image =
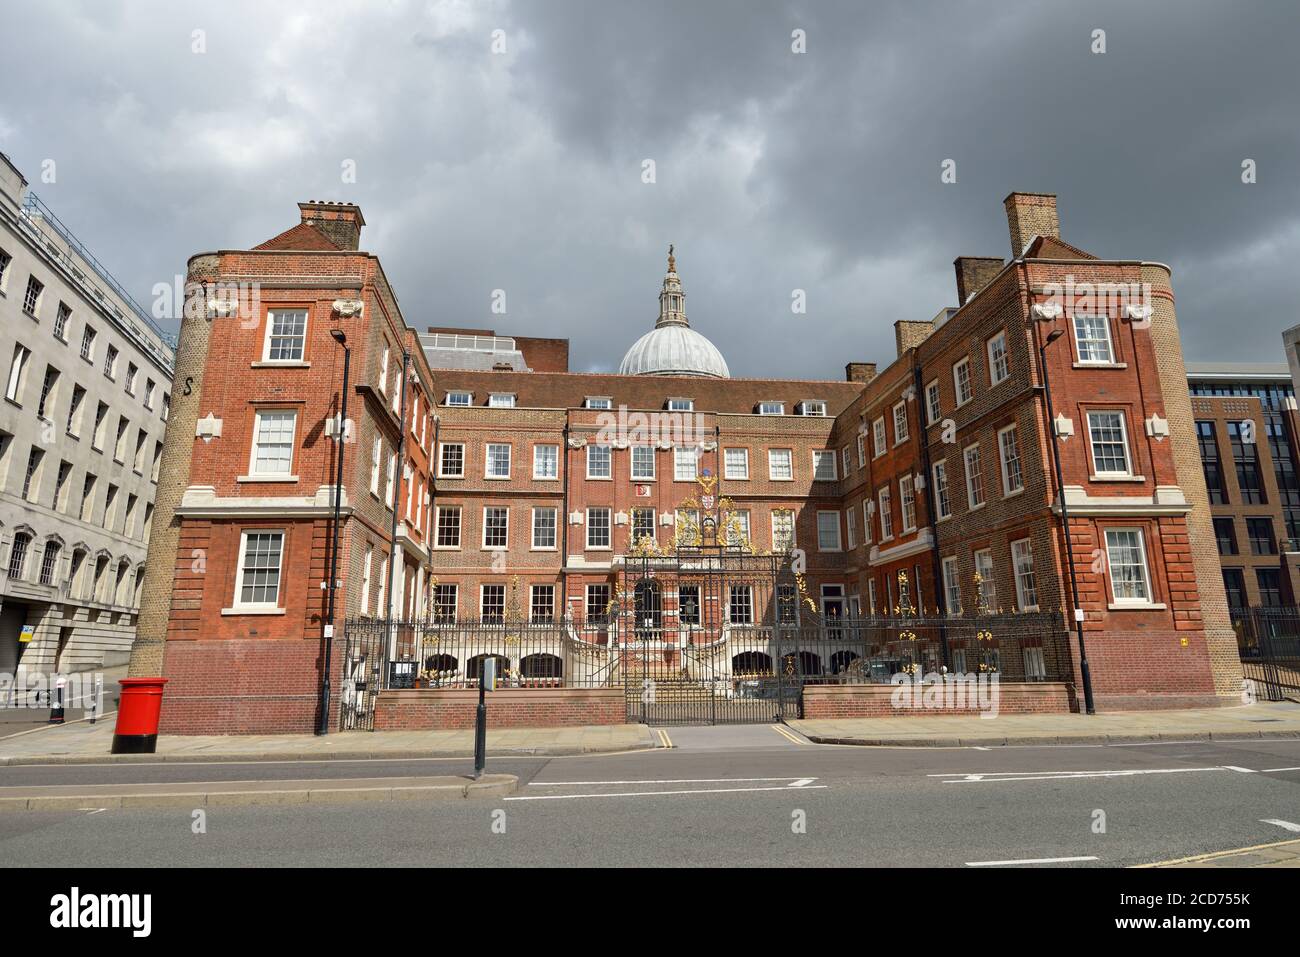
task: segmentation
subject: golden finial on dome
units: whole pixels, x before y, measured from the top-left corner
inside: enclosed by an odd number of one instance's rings
[[[668,254],[668,272],[675,273],[675,268],[674,245],[670,243]]]

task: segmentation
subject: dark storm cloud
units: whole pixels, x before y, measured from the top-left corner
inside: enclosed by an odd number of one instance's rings
[[[675,242],[693,324],[720,345],[735,375],[838,377],[847,358],[890,360],[896,318],[928,318],[955,299],[950,264],[956,254],[1010,254],[1000,200],[1013,188],[1059,193],[1064,239],[1103,256],[1153,258],[1173,265],[1187,357],[1277,360],[1289,312],[1290,263],[1299,255],[1297,68],[1290,48],[1300,16],[1280,3],[1014,4],[1010,3],[695,3],[395,3],[22,5],[27,29],[0,67],[0,142],[40,192],[144,301],[197,250],[255,244],[293,223],[300,198],[340,198],[360,202],[368,219],[366,246],[381,255],[411,324],[494,326],[502,332],[572,337],[575,368],[610,368],[653,320],[666,243]],[[1259,184],[1240,183],[1243,158],[1259,162]],[[807,291],[808,314],[791,315],[791,290]],[[507,291],[507,315],[489,312],[491,290]],[[942,160],[956,160],[957,184],[940,183]],[[792,30],[806,30],[807,53],[790,52]],[[57,160],[57,182],[39,181],[44,159]],[[1105,29],[1107,53],[1091,53],[1092,30]],[[340,182],[342,161],[356,161],[357,183]],[[492,30],[503,30],[506,53],[491,53]],[[645,159],[656,162],[656,183],[640,181]],[[204,30],[205,53],[192,52],[194,30]]]

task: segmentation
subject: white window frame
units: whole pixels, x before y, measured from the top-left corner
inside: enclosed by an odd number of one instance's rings
[[[611,481],[613,476],[613,451],[612,446],[605,444],[587,444],[586,449],[586,479],[592,480]],[[603,472],[593,470],[593,460],[598,450],[603,450],[605,467]]]
[[[473,403],[473,393],[462,390],[453,390],[446,393],[444,401],[444,405],[448,407],[471,407]],[[462,396],[466,401],[453,401],[454,396],[457,400]]]
[[[531,509],[531,520],[530,551],[557,551],[559,536],[558,510],[555,506],[538,506]],[[551,545],[538,544],[538,533],[539,529],[538,517],[546,513],[550,513],[550,531]]]
[[[941,559],[941,565],[946,613],[953,617],[960,615],[962,609],[961,602],[961,592],[957,556],[947,556]]]
[[[838,481],[838,476],[837,456],[834,450],[812,450],[813,476],[814,481]],[[828,461],[830,464],[829,475],[821,474],[820,463]]]
[[[285,548],[287,537],[285,530],[280,528],[250,528],[241,530],[236,573],[235,589],[231,609],[239,611],[279,611],[283,588],[285,564]],[[242,597],[246,567],[248,539],[250,535],[278,535],[280,539],[279,562],[276,580],[276,598],[274,602],[243,602]]]
[[[1107,576],[1109,580],[1112,604],[1117,607],[1148,607],[1154,603],[1153,591],[1145,540],[1145,530],[1137,526],[1115,526],[1102,529],[1106,548]],[[1132,533],[1136,535],[1145,596],[1140,598],[1126,597],[1120,598],[1116,592],[1113,568],[1111,534]]]
[[[877,497],[878,498],[877,509],[881,530],[880,542],[892,541],[894,537],[892,509],[892,495],[891,490],[887,485],[879,489]]]
[[[820,510],[816,512],[818,552],[842,552],[842,544],[840,524],[840,515],[839,511]],[[833,520],[833,540],[832,544],[825,544],[831,530],[827,520]]]
[[[1017,605],[1021,612],[1030,612],[1039,610],[1036,578],[1033,560],[1032,542],[1029,537],[1014,540],[1009,543],[1011,556],[1013,577],[1015,586]],[[1033,601],[1027,600],[1027,593],[1032,587]],[[1021,580],[1027,575],[1030,581],[1028,586]],[[1023,546],[1022,554],[1017,554],[1019,546]],[[1027,568],[1022,564],[1027,561]]]
[[[859,469],[865,468],[867,459],[866,452],[866,433],[859,431],[856,437],[857,464]]]
[[[297,481],[294,472],[298,415],[297,408],[264,408],[255,411],[250,447],[250,454],[247,478],[273,478],[280,481]],[[263,416],[278,416],[289,415],[292,424],[289,434],[289,457],[285,471],[259,471],[257,464]]]
[[[913,475],[909,474],[899,478],[900,504],[900,511],[903,534],[909,534],[917,530],[916,512],[916,498]]]
[[[512,470],[512,445],[508,443],[485,443],[484,476],[486,480],[509,480]],[[506,467],[505,474],[494,474],[491,468],[493,462],[492,449],[506,448]]]
[[[989,339],[986,344],[990,387],[998,385],[1010,378],[1010,365],[1006,331],[1003,330]]]
[[[933,425],[940,421],[942,414],[941,394],[939,380],[935,379],[926,385],[927,425]]]
[[[964,473],[967,495],[968,511],[974,511],[983,507],[987,503],[983,482],[983,474],[982,451],[978,443],[974,443],[965,447],[962,452]],[[979,469],[977,482],[972,482],[971,463],[970,454],[971,450],[975,450]],[[975,494],[978,490],[978,502]]]
[[[873,499],[869,496],[862,500],[861,504],[863,520],[863,538],[864,544],[871,544],[874,539],[873,527],[871,519]]]
[[[434,510],[434,519],[431,537],[432,548],[439,550],[459,550],[463,547],[464,535],[464,520],[465,512],[461,505],[435,505]],[[456,511],[458,516],[457,527],[456,544],[452,545],[439,543],[442,513]]]
[[[493,408],[516,408],[516,394],[512,393],[489,393],[488,407]]]
[[[887,450],[887,436],[885,420],[883,416],[875,418],[872,425],[873,431],[873,458],[877,458],[885,454]]]
[[[844,511],[846,539],[846,548],[851,551],[857,548],[856,523],[856,508],[850,507]]]
[[[613,546],[613,509],[607,506],[589,506],[586,510],[585,533],[584,543],[585,550],[594,551],[611,551]],[[592,533],[595,526],[592,520],[597,513],[604,513],[604,528],[606,540],[606,544],[592,544]]]
[[[724,479],[732,481],[749,481],[749,449],[745,447],[724,448]],[[743,471],[733,469],[729,454],[739,452],[742,458]]]
[[[638,482],[657,481],[657,453],[654,445],[641,444],[631,445],[629,451],[629,474],[632,481]],[[644,467],[647,463],[644,459],[648,453],[648,472]],[[638,462],[638,453],[641,453],[643,461]]]
[[[533,446],[533,467],[532,476],[534,480],[559,481],[559,462],[560,452],[558,444],[538,443]],[[539,453],[544,449],[554,451],[553,461],[555,474],[548,475],[538,469],[542,459]]]
[[[907,417],[906,403],[903,399],[892,406],[892,414],[894,433],[894,447],[900,445],[907,441],[910,435]]]
[[[377,435],[373,441],[370,483],[370,492],[378,498],[382,471],[383,439]]]
[[[681,397],[671,397],[667,399],[665,406],[666,410],[672,412],[690,412],[694,411],[694,403],[692,399]]]
[[[464,478],[466,462],[466,442],[440,442],[438,450],[438,477],[443,478]],[[445,453],[447,449],[460,448],[460,471],[456,473],[445,471]]]
[[[612,408],[612,397],[606,396],[587,396],[584,400],[584,407],[588,409],[608,410]]]
[[[956,407],[960,408],[972,401],[974,397],[973,382],[970,371],[970,359],[969,354],[953,364],[952,369]],[[958,371],[964,369],[964,378]],[[965,384],[965,389],[963,390],[963,377]],[[963,399],[963,391],[967,392]]]
[[[784,415],[784,402],[762,401],[758,403],[758,414],[764,416],[780,416]]]
[[[804,416],[815,417],[824,417],[828,414],[825,400],[805,400],[800,405],[800,414]]]
[[[699,449],[695,446],[675,446],[673,450],[673,481],[678,482],[693,482],[698,478],[699,470]],[[684,465],[689,461],[691,467],[689,476],[685,475]],[[689,452],[689,460],[686,457]]]
[[[981,576],[980,588],[978,594],[985,598],[986,611],[991,614],[996,613],[997,589],[996,577],[991,548],[985,548],[974,551],[973,556],[973,565],[975,572]],[[988,574],[984,574],[985,569],[980,567],[986,563],[981,558],[987,559],[986,567]]]
[[[946,458],[936,461],[932,466],[932,485],[934,492],[936,513],[936,521],[942,521],[952,517],[950,489],[946,469]]]
[[[489,551],[499,550],[508,551],[510,538],[510,506],[486,505],[482,507],[481,549]],[[488,511],[505,512],[505,523],[504,527],[505,537],[504,543],[498,544],[487,544],[487,533],[489,529],[488,518]]]
[[[772,548],[774,552],[782,554],[791,549],[797,547],[797,517],[793,508],[777,508],[771,510],[770,523]],[[778,537],[778,515],[789,517],[789,525],[790,531],[788,544],[781,541]]]
[[[306,364],[306,343],[308,331],[310,324],[310,309],[293,307],[268,309],[267,314],[264,342],[261,361],[267,364],[297,366]],[[273,332],[276,314],[303,313],[303,328],[300,336],[293,337],[300,338],[300,346],[298,358],[294,359],[271,359]],[[278,338],[289,338],[287,335]]]
[[[1127,416],[1123,409],[1107,408],[1109,409],[1089,409],[1085,415],[1089,452],[1089,462],[1092,472],[1091,478],[1128,478],[1134,475],[1132,454],[1128,437]],[[1126,467],[1123,471],[1103,471],[1098,468],[1096,449],[1094,441],[1092,421],[1094,416],[1111,415],[1118,416],[1121,441]]]
[[[771,448],[767,450],[769,481],[794,481],[793,454],[793,448]],[[774,453],[782,453],[784,458],[789,474],[784,476],[777,476],[774,467],[776,463],[774,459]]]
[[[1108,366],[1116,364],[1114,347],[1109,316],[1105,314],[1082,313],[1073,315],[1071,324],[1074,333],[1076,361],[1083,366]],[[1105,334],[1103,339],[1096,338],[1090,334],[1086,337],[1081,335],[1080,322],[1089,323],[1097,320],[1101,322]],[[1098,344],[1104,342],[1105,358],[1092,358],[1091,354]],[[1083,345],[1086,341],[1089,345],[1089,358],[1083,356]]]
[[[997,431],[997,440],[1003,495],[1004,499],[1024,492],[1024,466],[1019,447],[1017,426],[1013,424]],[[1011,483],[1013,476],[1011,472],[1006,443],[1004,437],[1010,433],[1012,440],[1014,446],[1017,484],[1013,487]]]

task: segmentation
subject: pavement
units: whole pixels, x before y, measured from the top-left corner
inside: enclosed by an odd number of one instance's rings
[[[452,776],[357,778],[346,780],[261,780],[230,782],[79,784],[0,788],[0,811],[47,811],[70,810],[94,811],[115,808],[181,808],[365,802],[405,800],[432,800],[499,797],[513,793],[519,783],[516,775],[486,774],[477,779],[469,776]]]
[[[227,760],[254,761],[388,758],[473,755],[473,730],[364,732],[349,731],[320,736],[307,734],[159,736],[156,754],[110,755],[115,719],[107,715],[96,723],[80,722],[48,727],[0,739],[0,767],[37,764],[65,764],[143,761],[148,763]],[[488,755],[533,754],[550,756],[609,752],[660,747],[659,738],[643,725],[606,725],[570,727],[499,729],[487,732]]]
[[[1296,840],[1275,842],[1243,848],[1148,864],[1140,867],[1175,868],[1300,868],[1300,839]]]
[[[1132,743],[1160,741],[1233,740],[1273,738],[1300,738],[1300,703],[1285,701],[1250,704],[1239,707],[1137,712],[1116,712],[1097,714],[1000,714],[992,718],[957,716],[798,720],[788,725],[816,743],[871,746],[954,747],[1036,744]]]
[[[1281,867],[1300,838],[1300,739],[1274,738],[955,748],[859,747],[815,744],[789,727],[774,725],[656,728],[666,748],[554,757],[520,752],[488,759],[488,772],[517,777],[517,789],[485,800],[369,800],[231,805],[179,801],[180,806],[136,807],[88,804],[72,809],[0,813],[0,868],[65,866],[172,867],[370,866],[653,867],[763,866],[782,869],[833,866],[993,868],[1093,868],[1146,866]],[[20,765],[0,769],[0,798],[31,788],[115,788],[123,792],[210,794],[255,790],[244,782],[257,780],[265,790],[404,787],[409,779],[468,773],[472,759],[462,755],[358,760],[232,761]]]

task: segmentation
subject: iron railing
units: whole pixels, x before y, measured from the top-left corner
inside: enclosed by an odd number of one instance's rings
[[[1239,653],[1245,678],[1251,682],[1255,694],[1268,700],[1300,699],[1300,607],[1294,606],[1236,608],[1230,609],[1233,626],[1237,634]]]

